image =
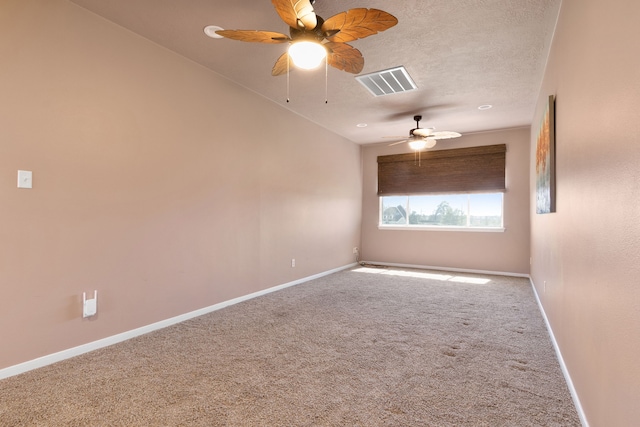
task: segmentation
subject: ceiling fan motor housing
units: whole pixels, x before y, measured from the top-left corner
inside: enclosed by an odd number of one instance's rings
[[[320,42],[325,38],[324,32],[323,34],[321,28],[324,23],[324,19],[316,14],[317,24],[315,28],[311,30],[302,29],[298,28],[290,27],[290,36],[293,41],[298,41],[304,39],[309,39]]]
[[[415,115],[414,117],[414,121],[416,121],[416,128],[410,130],[410,137],[414,137],[414,131],[417,129],[419,129],[419,122],[422,118],[422,116],[420,115]]]

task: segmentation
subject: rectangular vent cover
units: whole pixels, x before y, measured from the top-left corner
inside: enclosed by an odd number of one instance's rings
[[[417,89],[417,87],[411,77],[403,66],[397,67],[364,75],[357,76],[356,79],[364,86],[375,96],[381,96],[404,92]]]

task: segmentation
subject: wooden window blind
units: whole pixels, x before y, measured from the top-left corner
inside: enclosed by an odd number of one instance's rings
[[[393,195],[440,193],[483,192],[499,192],[505,190],[506,144],[495,145],[445,150],[428,151],[421,153],[421,160],[420,165],[415,161],[415,153],[382,156],[378,156],[378,195],[384,196]]]

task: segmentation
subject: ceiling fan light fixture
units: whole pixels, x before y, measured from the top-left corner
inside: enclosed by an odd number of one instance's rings
[[[322,45],[320,43],[308,41],[302,41],[291,44],[288,51],[290,57],[296,67],[309,70],[318,67],[325,58],[327,54],[326,48]]]
[[[421,150],[427,147],[427,140],[425,139],[419,138],[421,139],[414,139],[409,142],[409,145],[411,149],[416,150],[416,151]]]

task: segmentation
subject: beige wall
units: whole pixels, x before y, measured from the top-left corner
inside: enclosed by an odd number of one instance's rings
[[[529,270],[529,199],[528,195],[529,141],[529,128],[524,128],[466,135],[458,139],[439,142],[435,149],[456,148],[497,144],[507,144],[506,172],[507,190],[504,196],[504,232],[430,231],[378,230],[379,200],[377,193],[377,156],[408,152],[406,144],[391,146],[385,144],[363,147],[363,190],[362,259],[368,261],[400,264],[527,274]]]
[[[235,85],[200,66],[108,22],[64,0],[3,0],[0,4],[0,337],[0,369],[254,292],[353,263],[352,247],[360,245],[361,179],[359,147]],[[98,314],[93,320],[81,319],[81,294],[95,289],[99,291]],[[16,188],[17,169],[33,170],[33,190]],[[291,269],[291,258],[296,258],[297,266]]]
[[[531,178],[532,240],[532,276],[590,426],[597,427],[637,425],[640,418],[640,362],[640,228],[638,221],[640,217],[640,122],[640,33],[638,29],[640,1],[564,0],[534,122],[539,120],[547,95],[556,95],[557,213],[536,216],[533,171]],[[535,148],[536,129],[531,129],[532,153]]]

